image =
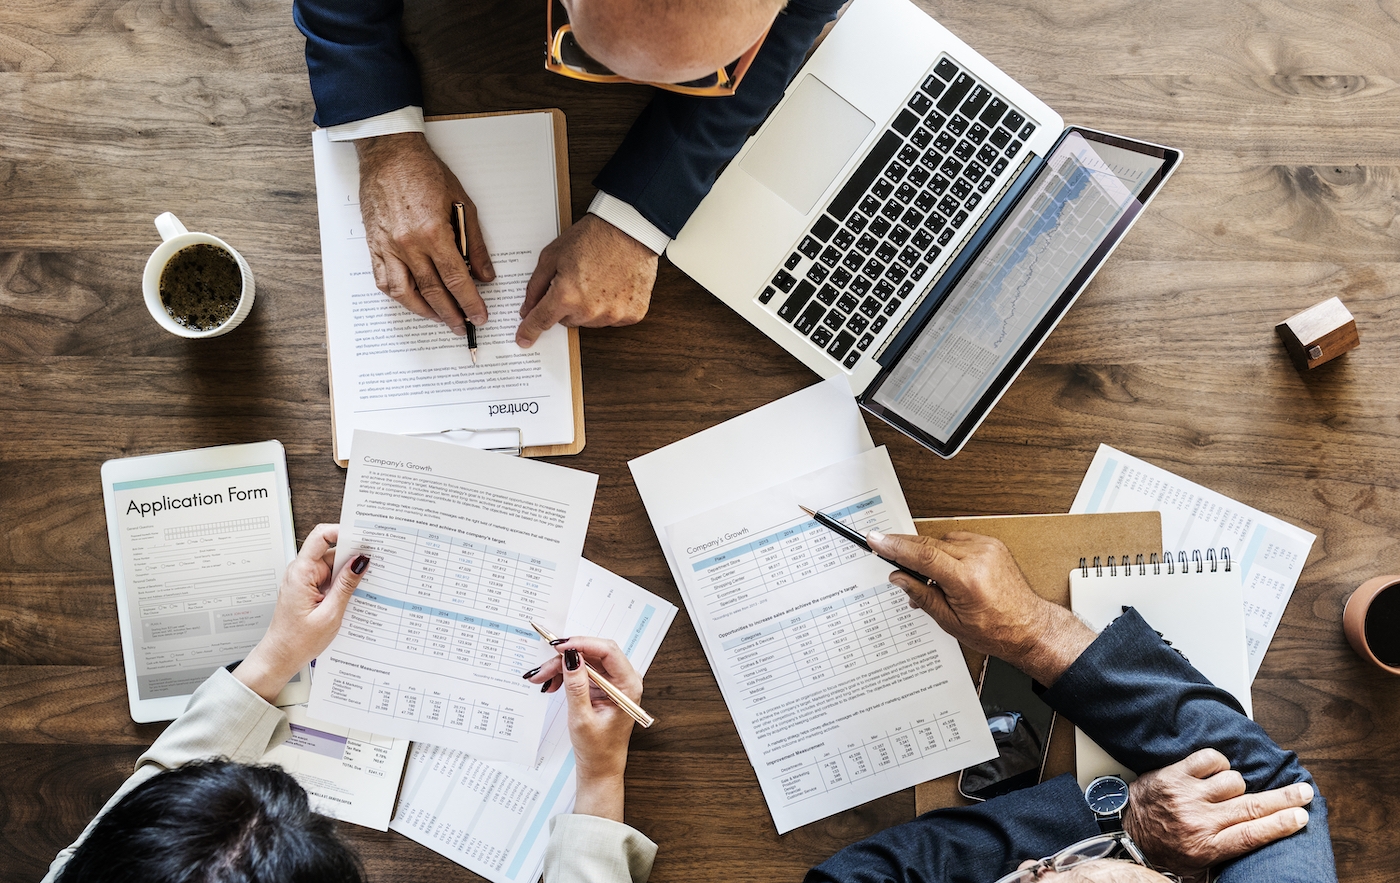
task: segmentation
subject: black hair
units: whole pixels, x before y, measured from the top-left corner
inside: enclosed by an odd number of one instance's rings
[[[288,774],[276,766],[251,766],[220,759],[194,762],[156,775],[128,793],[100,819],[60,872],[57,883],[321,883],[364,883],[364,874],[359,858],[341,838],[332,819],[311,811],[305,790]]]

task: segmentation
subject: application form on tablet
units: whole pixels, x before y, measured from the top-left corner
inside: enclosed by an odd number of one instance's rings
[[[276,440],[105,461],[101,471],[130,709],[134,721],[141,723],[175,719],[184,709],[192,692],[217,668],[243,659],[271,624],[280,578],[297,552],[284,450]],[[310,676],[303,670],[277,698],[278,706],[306,701]]]

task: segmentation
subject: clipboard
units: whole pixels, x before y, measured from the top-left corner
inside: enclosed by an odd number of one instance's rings
[[[567,329],[574,434],[572,442],[564,444],[524,446],[520,441],[518,428],[516,444],[512,445],[495,445],[487,449],[518,456],[531,457],[569,456],[579,453],[586,443],[579,328],[572,327]],[[560,108],[426,116],[425,122],[505,116],[534,113],[548,113],[552,117],[560,235],[572,225],[571,191],[568,170],[568,150],[565,115]],[[515,429],[511,427],[478,428],[474,427],[445,426],[438,430],[415,434],[426,437],[441,435],[452,441],[462,442],[465,435]],[[335,410],[328,323],[327,363],[330,394],[332,439],[336,439]],[[348,458],[334,458],[336,463],[343,468],[348,467]]]

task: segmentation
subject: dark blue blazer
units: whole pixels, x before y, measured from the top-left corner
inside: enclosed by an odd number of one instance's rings
[[[1114,756],[1138,773],[1167,766],[1202,748],[1214,747],[1227,756],[1253,792],[1304,781],[1316,784],[1292,752],[1279,748],[1258,725],[1246,718],[1230,693],[1215,687],[1158,637],[1133,609],[1110,625],[1042,698]],[[891,880],[906,883],[987,883],[1013,870],[1021,861],[1043,857],[1100,831],[1072,775],[1066,776],[968,808],[937,810],[848,847],[807,874],[808,883],[884,883]],[[1223,882],[1332,883],[1337,879],[1328,830],[1326,804],[1319,791],[1309,808],[1309,822],[1304,830],[1224,866],[1219,880]]]
[[[595,186],[628,204],[673,239],[711,187],[719,172],[778,101],[824,25],[834,18],[843,0],[791,0],[775,22],[737,93],[727,98],[697,98],[661,91],[641,114],[615,154],[595,180]],[[306,55],[318,126],[328,127],[374,116],[411,105],[422,106],[422,92],[416,63],[401,39],[402,0],[293,0],[294,21],[306,37]]]

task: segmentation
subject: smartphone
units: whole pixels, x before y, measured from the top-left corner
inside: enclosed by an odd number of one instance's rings
[[[963,769],[959,781],[959,792],[970,799],[982,801],[1037,784],[1043,773],[1055,712],[1033,692],[1031,678],[1006,662],[994,657],[987,657],[978,689],[982,707],[999,752],[998,758]]]

